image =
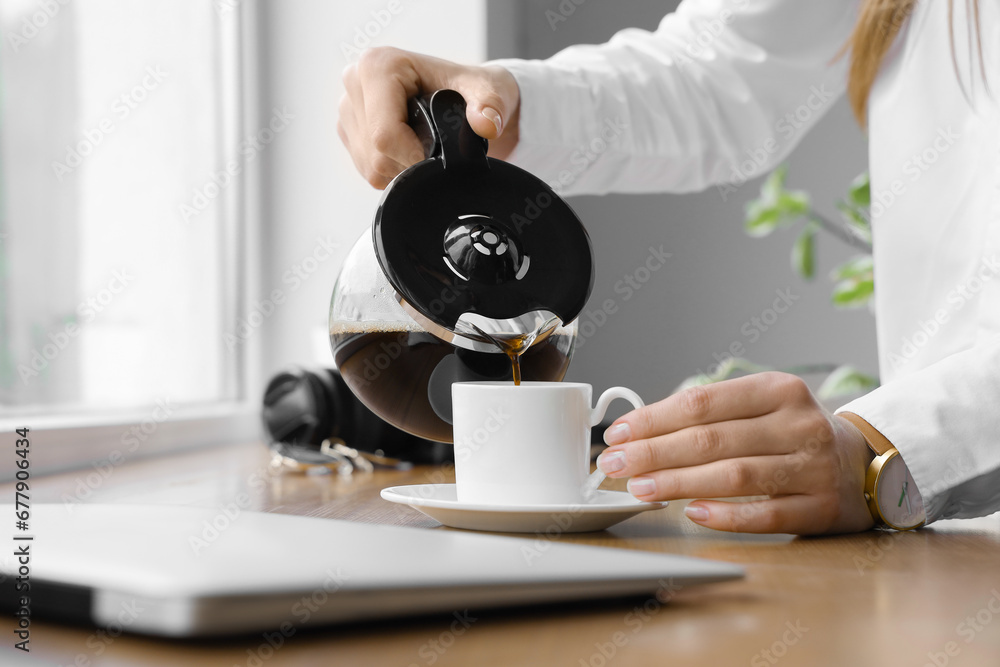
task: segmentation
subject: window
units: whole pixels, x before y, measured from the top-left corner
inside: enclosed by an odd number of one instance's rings
[[[255,170],[259,145],[246,136],[242,87],[248,65],[243,36],[252,17],[250,3],[216,3],[203,0],[87,0],[19,0],[0,3],[0,64],[0,417],[8,431],[20,426],[100,424],[106,436],[126,443],[124,425],[163,423],[246,414],[247,345],[234,332],[247,282],[247,235],[252,232],[252,211],[246,207],[246,183]],[[68,450],[51,456],[42,466],[68,465],[80,457]],[[235,433],[251,434],[256,421],[243,421]]]
[[[259,435],[258,400],[265,375],[290,364],[331,364],[326,322],[330,295],[344,255],[370,222],[380,196],[358,175],[336,135],[337,102],[342,90],[339,73],[366,46],[391,45],[470,63],[485,59],[486,0],[436,0],[430,3],[387,0],[268,2],[257,0],[4,0],[0,8],[0,434],[24,426],[34,429],[32,472],[96,463],[99,469],[152,452],[219,441],[255,440]],[[13,462],[0,458],[0,478],[13,476]]]

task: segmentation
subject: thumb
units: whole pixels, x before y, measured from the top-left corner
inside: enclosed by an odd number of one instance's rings
[[[502,136],[513,113],[518,108],[519,98],[517,85],[512,75],[504,69],[499,67],[482,68],[477,66],[474,71],[459,78],[454,82],[455,88],[466,100],[466,118],[473,130],[480,136],[489,140],[496,140]]]
[[[513,75],[502,66],[465,66],[428,56],[410,54],[409,62],[416,77],[415,85],[425,93],[444,88],[454,89],[465,99],[467,120],[476,134],[488,140],[497,140],[512,122],[516,125],[516,117],[519,106],[519,88]]]

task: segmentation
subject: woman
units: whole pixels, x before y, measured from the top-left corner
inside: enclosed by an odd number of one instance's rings
[[[682,392],[619,418],[604,435],[609,446],[597,463],[612,477],[629,477],[629,491],[642,500],[731,497],[768,494],[766,499],[744,502],[696,500],[684,510],[691,520],[714,529],[808,534],[862,531],[882,523],[906,529],[942,518],[980,516],[1000,510],[1000,278],[1000,222],[1000,106],[989,90],[1000,90],[1000,8],[995,0],[687,0],[653,32],[626,29],[605,45],[572,47],[545,61],[503,60],[474,68],[392,49],[373,49],[343,74],[347,93],[341,104],[338,129],[360,172],[377,188],[422,157],[420,145],[405,123],[405,100],[419,91],[453,87],[466,97],[471,127],[490,142],[490,154],[518,164],[570,194],[582,193],[696,190],[767,172],[777,165],[845,89],[857,116],[869,132],[878,337],[883,386],[829,415],[797,377],[776,373],[759,374]],[[873,482],[865,477],[875,455],[894,446],[904,462],[894,468],[902,518],[893,522],[896,502],[870,508]],[[584,165],[573,163],[573,152],[597,136],[609,120],[623,128],[602,153]],[[756,174],[745,173],[747,154],[764,158]]]

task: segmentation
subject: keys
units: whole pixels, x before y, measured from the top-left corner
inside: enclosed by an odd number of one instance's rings
[[[269,445],[272,453],[271,467],[309,474],[326,474],[334,472],[343,477],[351,476],[356,470],[362,473],[372,473],[376,466],[402,470],[408,469],[413,466],[408,462],[358,450],[349,446],[340,438],[328,438],[322,442],[318,450],[313,446],[276,442]]]

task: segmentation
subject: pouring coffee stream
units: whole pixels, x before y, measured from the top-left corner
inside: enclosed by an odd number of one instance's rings
[[[510,359],[514,386],[520,386],[521,380],[520,357],[534,342],[541,332],[535,331],[524,334],[518,334],[506,337],[500,335],[494,336],[476,327],[477,332],[492,343]]]
[[[541,180],[510,164],[486,156],[488,143],[473,132],[466,119],[464,99],[455,91],[441,90],[426,98],[410,100],[409,119],[429,158],[403,171],[386,187],[369,234],[363,235],[350,252],[335,286],[330,313],[330,330],[335,360],[350,389],[374,412],[397,427],[428,439],[452,442],[451,385],[455,382],[491,380],[561,381],[567,371],[576,334],[576,318],[584,308],[595,280],[590,239],[573,210]]]

